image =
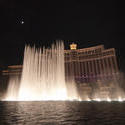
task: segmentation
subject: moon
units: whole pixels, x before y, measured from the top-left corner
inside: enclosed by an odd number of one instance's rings
[[[22,19],[21,24],[24,24],[24,21]]]

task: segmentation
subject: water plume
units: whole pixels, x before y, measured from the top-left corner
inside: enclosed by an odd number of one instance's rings
[[[53,100],[75,100],[79,99],[76,87],[73,80],[72,83],[67,83],[68,84],[70,85],[70,89],[66,84],[65,78],[64,57],[64,43],[61,41],[59,41],[55,43],[57,44],[52,44],[51,48],[50,49],[42,48],[37,49],[34,47],[27,46],[25,47],[24,58],[22,74],[19,88],[15,90],[13,86],[12,88],[12,85],[11,80],[8,88],[8,93],[6,99],[6,100],[10,100],[25,101],[30,101]],[[10,91],[14,92],[17,90],[19,91],[13,94],[8,94],[11,92]],[[73,92],[68,92],[69,90],[69,89]]]

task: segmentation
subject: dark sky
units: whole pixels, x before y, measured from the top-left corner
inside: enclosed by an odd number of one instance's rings
[[[46,2],[41,2],[44,0],[24,0],[26,1],[20,0],[0,0],[0,59],[0,66],[4,66],[14,64],[21,64],[23,59],[23,50],[26,43],[41,45],[45,45],[47,46],[51,44],[53,40],[60,39],[64,40],[67,47],[72,41],[77,43],[79,48],[81,48],[100,44],[104,44],[106,48],[112,47],[116,48],[116,51],[118,56],[118,60],[120,67],[124,67],[125,57],[125,49],[124,45],[125,37],[124,31],[125,27],[124,10],[124,4],[116,0],[102,1],[91,0],[93,1],[85,0],[58,0],[58,2],[53,0],[46,0]],[[24,24],[21,24],[21,21],[24,21]]]

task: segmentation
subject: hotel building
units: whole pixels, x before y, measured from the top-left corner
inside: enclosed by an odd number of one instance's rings
[[[74,43],[70,45],[70,50],[65,50],[65,67],[66,77],[74,76],[76,81],[79,82],[88,82],[100,80],[106,80],[114,78],[118,75],[118,68],[116,56],[115,50],[114,48],[106,49],[105,50],[104,45],[100,45],[92,47],[80,49],[77,49],[77,44],[74,44]]]

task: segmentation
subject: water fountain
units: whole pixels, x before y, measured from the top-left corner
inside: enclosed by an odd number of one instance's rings
[[[10,80],[10,82],[8,88],[7,95],[5,99],[6,100],[25,101],[32,101],[51,100],[79,100],[75,84],[75,83],[72,79],[71,83],[66,83],[65,78],[64,58],[64,45],[62,41],[59,42],[56,42],[56,44],[53,44],[50,49],[42,48],[37,49],[34,47],[26,46],[25,49],[24,56],[23,69],[21,78],[20,83],[20,85],[19,86],[19,81],[16,79]],[[15,89],[17,85],[18,83],[19,87],[20,88]],[[70,88],[72,88],[72,91],[69,91]],[[71,87],[67,87],[67,85],[69,86]]]
[[[56,44],[52,44],[51,48],[39,48],[28,46],[25,47],[24,55],[24,59],[22,73],[20,78],[16,76],[10,76],[8,88],[7,93],[4,99],[2,100],[13,101],[33,101],[60,100],[75,100],[82,101],[80,100],[87,101],[109,101],[107,102],[114,101],[121,101],[125,100],[124,91],[119,87],[117,79],[112,79],[112,81],[105,81],[97,80],[96,83],[92,84],[85,83],[81,83],[76,86],[77,82],[73,71],[73,66],[71,67],[72,64],[70,65],[66,68],[65,64],[64,55],[65,54],[64,49],[64,45],[63,41],[57,41]],[[70,71],[70,75],[66,74],[67,69],[69,73]],[[78,90],[79,92],[76,91]]]

